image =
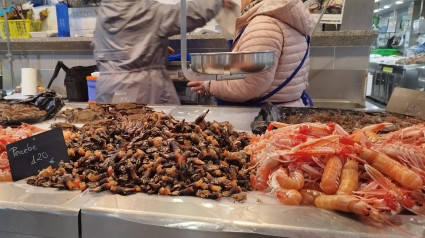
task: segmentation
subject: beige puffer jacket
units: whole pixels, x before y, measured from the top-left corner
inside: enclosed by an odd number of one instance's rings
[[[239,17],[236,22],[236,32],[237,34],[246,28],[240,38],[236,41],[232,51],[234,52],[274,50],[276,65],[265,71],[257,73],[248,74],[245,79],[241,80],[217,81],[212,81],[210,85],[210,93],[215,96],[223,100],[234,102],[242,102],[263,97],[280,85],[288,78],[297,67],[304,56],[307,48],[307,45],[305,36],[309,34],[314,26],[314,22],[309,12],[300,0],[263,0]],[[309,61],[307,56],[307,59],[292,81],[271,97],[266,100],[272,102],[289,102],[284,104],[286,106],[305,106],[300,98],[302,93],[308,86]]]

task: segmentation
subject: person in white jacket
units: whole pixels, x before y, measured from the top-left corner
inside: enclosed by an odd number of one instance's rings
[[[180,104],[179,99],[173,84],[166,69],[166,61],[169,52],[168,43],[168,37],[180,34],[180,4],[166,4],[151,0],[102,0],[99,7],[92,45],[94,54],[100,74],[97,81],[96,90],[96,102],[111,102],[115,92],[119,90],[136,90],[137,96],[134,102],[146,104]],[[233,5],[227,0],[192,0],[187,2],[187,28],[188,32],[204,25],[216,15],[223,6],[231,8]]]

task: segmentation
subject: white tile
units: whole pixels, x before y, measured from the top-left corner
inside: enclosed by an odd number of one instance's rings
[[[34,68],[41,70],[45,70],[54,69],[55,65],[53,58],[53,51],[31,51],[29,56],[30,62],[31,67]]]
[[[54,80],[50,88],[58,93],[62,95],[66,95],[66,90],[64,85],[65,73],[62,69]],[[54,70],[40,70],[41,79],[41,83],[43,87],[47,88],[49,82],[52,76],[53,76]]]
[[[26,52],[22,52],[18,53],[14,52],[16,53],[13,53],[13,65],[14,69],[28,68],[31,67],[30,62],[29,56]]]
[[[78,54],[78,65],[81,66],[85,66],[96,65],[96,60],[94,59],[93,52],[91,51],[79,51]]]
[[[74,66],[78,66],[78,52],[76,51],[56,51],[55,50],[53,60],[54,58],[54,65],[56,65],[56,62],[59,61],[63,61],[66,66],[70,68]]]
[[[370,49],[369,47],[336,47],[335,50],[335,67],[334,65],[335,70],[367,70],[369,61]]]
[[[310,69],[314,70],[329,69],[333,69],[334,67],[334,63],[335,47],[312,47],[310,51]]]

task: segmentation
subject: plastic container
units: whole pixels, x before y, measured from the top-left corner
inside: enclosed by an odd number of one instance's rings
[[[69,14],[68,16],[68,7],[67,3],[64,2],[64,0],[59,0],[59,1],[56,5],[57,24],[58,26],[58,37],[70,37]]]
[[[371,52],[373,54],[378,54],[382,56],[386,56],[397,55],[399,53],[397,49],[372,49]]]
[[[36,32],[40,31],[41,25],[41,21],[31,20],[8,20],[9,30],[10,34],[10,38],[31,38],[30,32]],[[6,40],[5,28],[5,24],[4,20],[0,20],[0,33],[2,38]]]
[[[87,76],[86,79],[87,79],[88,93],[88,102],[96,102],[96,87],[97,77],[91,76]]]

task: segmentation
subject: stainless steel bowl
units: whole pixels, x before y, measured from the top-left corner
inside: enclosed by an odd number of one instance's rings
[[[258,51],[256,52],[230,52],[208,53],[194,53],[190,54],[191,60],[191,67],[192,71],[202,74],[229,75],[232,74],[243,74],[259,72],[267,69],[271,67],[274,63],[274,51]]]

